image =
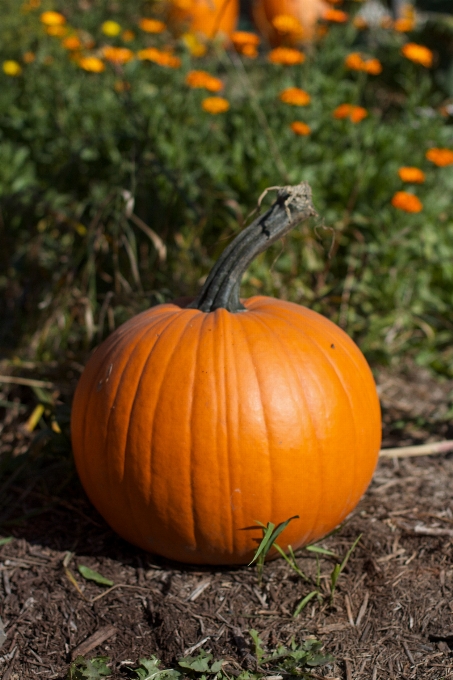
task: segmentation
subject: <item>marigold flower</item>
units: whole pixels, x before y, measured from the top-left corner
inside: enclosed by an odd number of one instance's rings
[[[223,82],[206,71],[198,70],[193,70],[188,72],[185,79],[185,83],[192,88],[202,88],[212,92],[219,92],[223,87]]]
[[[425,155],[427,159],[439,167],[444,167],[453,164],[453,150],[445,148],[430,148]]]
[[[189,50],[192,56],[196,58],[204,56],[207,52],[207,48],[205,43],[201,42],[197,35],[193,33],[186,33],[182,35],[182,39],[186,46]]]
[[[402,181],[412,183],[423,183],[426,177],[424,172],[420,169],[416,167],[401,167],[398,171],[398,175]]]
[[[103,55],[106,60],[118,64],[124,64],[130,61],[134,58],[134,54],[129,48],[121,47],[105,46],[102,51],[103,51]]]
[[[52,26],[47,26],[45,30],[48,35],[55,37],[62,37],[67,34],[67,29],[65,26],[59,25],[50,25]]]
[[[221,113],[226,112],[230,107],[228,100],[222,97],[214,96],[206,98],[202,101],[202,106],[203,110],[207,112],[215,115]]]
[[[47,26],[53,26],[62,25],[66,23],[66,19],[61,13],[53,11],[45,11],[40,16],[40,21]]]
[[[160,33],[164,32],[166,28],[166,24],[159,20],[148,18],[142,18],[139,22],[139,28],[145,32],[152,33]]]
[[[111,20],[106,20],[108,21],[103,22],[101,26],[101,32],[108,36],[113,37],[117,36],[122,31],[120,24],[115,21]]]
[[[124,41],[129,42],[135,39],[135,34],[132,30],[126,29],[128,30],[124,30],[121,36],[123,40]]]
[[[250,44],[248,45],[244,45],[241,51],[241,54],[249,58],[256,58],[258,55],[258,51],[256,47],[256,46]]]
[[[394,23],[390,15],[386,15],[381,18],[380,23],[380,27],[385,29],[389,29],[393,28],[393,23]]]
[[[342,119],[349,118],[353,123],[357,123],[364,119],[368,114],[367,110],[362,107],[344,103],[336,108],[333,113],[333,117],[337,119]]]
[[[297,135],[303,136],[307,136],[311,133],[311,129],[310,126],[305,123],[301,121],[293,121],[290,125],[291,130]]]
[[[323,20],[330,21],[336,23],[344,23],[348,21],[349,15],[345,12],[341,10],[334,9],[330,9],[330,8],[325,10],[322,16]]]
[[[364,30],[368,28],[369,26],[367,21],[361,16],[355,16],[353,19],[353,25],[359,30]]]
[[[295,17],[291,15],[279,14],[274,17],[271,22],[275,29],[280,33],[296,36],[301,36],[303,33],[303,27],[300,21]]]
[[[294,48],[284,47],[277,47],[269,52],[268,59],[271,63],[283,65],[293,65],[303,63],[305,60],[305,55],[299,50]]]
[[[309,104],[311,100],[310,95],[305,91],[299,88],[295,87],[287,88],[280,93],[279,97],[281,101],[289,105],[300,106],[304,106]]]
[[[395,31],[403,33],[412,31],[415,27],[415,20],[411,18],[406,18],[402,17],[394,21],[393,28]]]
[[[36,57],[35,53],[31,52],[32,51],[28,51],[23,54],[23,61],[28,64],[33,62],[34,60],[35,62]]]
[[[236,31],[231,34],[231,40],[235,48],[238,50],[245,45],[251,45],[258,46],[260,43],[260,39],[258,35],[252,32],[246,31]]]
[[[178,68],[181,64],[181,60],[177,57],[168,52],[164,52],[158,49],[153,47],[149,47],[138,51],[136,55],[139,60],[146,60],[151,61],[161,66],[172,68]]]
[[[348,55],[345,60],[345,66],[353,70],[357,70],[366,72],[373,75],[377,75],[382,72],[382,66],[379,60],[375,58],[364,59],[360,53],[356,52]]]
[[[65,38],[62,42],[63,47],[68,50],[77,50],[81,48],[82,44],[80,38],[77,36],[73,35]]]
[[[423,204],[418,197],[410,193],[403,191],[399,191],[394,194],[391,200],[392,206],[403,211],[411,213],[416,213],[420,212],[423,208]]]
[[[16,77],[20,75],[22,71],[22,67],[17,61],[13,60],[7,60],[3,62],[2,69],[5,74],[9,76]]]
[[[351,53],[346,57],[345,62],[346,67],[355,70],[362,70],[364,62],[360,53],[356,52]]]
[[[79,59],[78,63],[79,67],[89,72],[99,73],[105,70],[105,65],[103,61],[97,57],[93,56],[86,56],[88,57],[83,57]]]
[[[428,48],[422,45],[414,43],[407,43],[402,47],[401,52],[405,57],[415,63],[420,64],[428,68],[432,66],[433,60],[433,52]]]

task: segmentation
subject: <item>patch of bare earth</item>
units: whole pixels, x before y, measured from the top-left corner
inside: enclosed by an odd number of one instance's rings
[[[0,536],[15,538],[0,548],[0,613],[8,636],[0,651],[0,676],[4,680],[20,680],[34,677],[65,678],[72,656],[81,652],[88,658],[104,653],[112,659],[113,679],[127,678],[124,661],[156,654],[167,664],[193,649],[203,649],[229,661],[228,672],[237,676],[242,668],[255,668],[249,630],[254,627],[268,646],[316,635],[336,662],[315,671],[315,677],[378,680],[398,678],[436,680],[453,676],[453,458],[452,454],[380,461],[370,489],[339,532],[321,543],[342,558],[359,534],[363,535],[340,579],[332,605],[328,603],[329,581],[335,558],[321,559],[321,587],[326,596],[323,606],[312,601],[297,618],[292,617],[297,604],[311,589],[280,559],[265,565],[263,584],[260,588],[254,568],[229,569],[181,567],[140,551],[119,539],[93,509],[83,493],[67,453],[47,452],[45,441],[35,441],[29,457],[23,457],[34,435],[24,432],[23,424],[33,408],[26,386],[0,385],[0,403],[16,402],[18,407],[4,406],[0,437],[0,462],[6,470],[0,483]],[[413,368],[409,374],[381,371],[378,380],[384,411],[384,446],[389,447],[453,438],[448,412],[451,408],[453,383],[440,382]],[[77,565],[88,566],[115,582],[112,589],[83,579]],[[313,554],[301,550],[297,559],[302,570],[314,577],[317,565]],[[61,377],[60,398],[67,401],[64,385],[71,385],[71,376]]]

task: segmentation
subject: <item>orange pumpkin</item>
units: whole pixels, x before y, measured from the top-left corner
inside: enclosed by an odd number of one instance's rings
[[[177,32],[188,31],[211,39],[220,34],[230,36],[234,31],[237,24],[239,12],[239,0],[169,0],[169,23]]]
[[[253,18],[260,33],[273,45],[287,44],[292,45],[302,41],[312,40],[315,34],[316,23],[328,6],[323,0],[255,0],[252,8]]]
[[[342,330],[326,318],[297,304],[262,296],[241,301],[238,296],[240,277],[254,257],[314,212],[307,183],[281,189],[273,206],[242,232],[224,252],[207,279],[198,298],[185,307],[175,303],[162,304],[144,312],[119,327],[92,355],[80,379],[74,398],[71,429],[75,460],[82,484],[95,507],[121,536],[146,550],[183,562],[202,564],[242,564],[250,562],[262,533],[255,521],[279,523],[298,514],[285,531],[282,545],[296,548],[319,539],[341,522],[355,506],[372,478],[380,446],[381,425],[379,403],[372,374],[360,350]]]

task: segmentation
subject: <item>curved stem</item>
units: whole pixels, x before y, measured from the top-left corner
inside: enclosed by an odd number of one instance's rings
[[[312,203],[311,189],[306,181],[294,186],[277,187],[278,191],[276,200],[269,209],[240,233],[224,251],[208,276],[198,296],[189,306],[204,312],[211,312],[221,307],[231,312],[237,312],[246,310],[239,299],[239,292],[242,276],[254,258],[260,253],[264,251],[273,243],[285,235],[298,224],[309,217],[317,215]]]

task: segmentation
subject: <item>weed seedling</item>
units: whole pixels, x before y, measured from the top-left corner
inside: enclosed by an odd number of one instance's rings
[[[300,516],[294,516],[275,526],[272,522],[268,522],[267,526],[258,521],[255,522],[263,528],[263,537],[249,566],[256,562],[257,567],[258,579],[259,584],[261,585],[264,565],[267,555],[272,548],[276,548],[281,555],[283,552],[275,542],[277,538],[284,530],[293,519],[298,519]]]

